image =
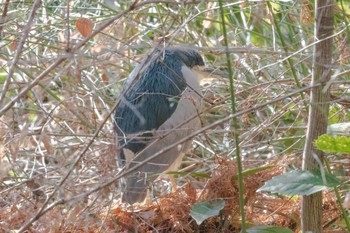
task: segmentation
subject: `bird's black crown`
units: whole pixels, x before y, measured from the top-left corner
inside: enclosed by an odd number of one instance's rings
[[[167,55],[171,55],[168,57],[175,57],[181,60],[184,64],[190,68],[192,68],[195,66],[204,66],[204,62],[202,57],[196,50],[185,48],[175,47],[177,48],[166,48],[165,50],[159,49],[160,52],[165,51],[163,52]]]

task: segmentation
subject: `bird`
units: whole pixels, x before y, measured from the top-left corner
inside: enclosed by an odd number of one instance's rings
[[[141,203],[146,199],[148,188],[159,176],[167,171],[175,171],[179,168],[184,155],[191,146],[191,139],[172,148],[145,162],[144,161],[168,146],[175,144],[195,131],[201,128],[200,111],[203,99],[200,86],[201,73],[195,71],[204,66],[204,60],[197,50],[181,47],[162,47],[155,49],[139,64],[135,67],[126,80],[121,92],[120,99],[116,107],[114,118],[116,137],[118,167],[125,171],[132,170],[120,179],[121,201],[128,204]]]

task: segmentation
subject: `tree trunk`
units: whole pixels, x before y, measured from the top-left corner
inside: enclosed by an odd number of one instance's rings
[[[333,0],[316,0],[315,5],[315,39],[316,45],[314,46],[313,57],[313,68],[312,81],[311,85],[320,84],[320,86],[316,87],[311,90],[310,105],[309,111],[307,132],[305,146],[303,156],[303,169],[306,170],[320,169],[319,163],[323,161],[323,152],[315,149],[313,145],[314,140],[319,136],[326,133],[329,107],[329,88],[325,90],[325,86],[330,79],[332,64],[332,38],[327,38],[333,35],[333,10],[334,4]],[[322,232],[322,192],[319,192],[312,195],[302,197],[302,212],[301,214],[302,232],[310,231],[314,233],[318,233]]]

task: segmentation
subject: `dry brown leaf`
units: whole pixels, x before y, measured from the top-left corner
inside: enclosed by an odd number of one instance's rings
[[[108,85],[109,83],[108,77],[107,77],[106,73],[103,73],[101,77],[102,80],[105,85]]]
[[[31,189],[33,196],[34,199],[40,201],[44,201],[46,196],[44,192],[40,187],[41,187],[39,183],[35,182],[35,180],[28,180],[27,179],[26,184],[29,189]]]
[[[11,51],[15,51],[17,47],[17,41],[15,36],[13,34],[11,37],[10,35],[9,42],[10,40],[9,44],[9,48]]]
[[[184,188],[184,190],[187,195],[191,200],[191,201],[195,202],[197,198],[197,195],[196,190],[191,183],[187,183]]]
[[[9,47],[11,51],[15,51],[17,47],[17,42],[14,40],[12,40],[9,45]]]
[[[312,6],[310,5],[309,1],[305,0],[303,0],[302,5],[300,17],[300,22],[305,26],[309,26],[313,24],[312,10]]]
[[[90,19],[84,18],[80,18],[75,21],[75,25],[77,29],[83,37],[86,37],[91,34],[93,27],[92,21]]]
[[[46,132],[42,132],[41,136],[41,140],[45,148],[49,154],[53,154],[54,153],[54,149],[51,144],[50,138],[47,134]]]

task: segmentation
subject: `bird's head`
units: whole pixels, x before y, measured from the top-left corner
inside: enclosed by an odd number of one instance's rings
[[[170,55],[181,60],[184,64],[190,68],[192,68],[196,66],[204,66],[204,62],[202,57],[196,50],[180,47],[178,48],[168,48],[167,51]]]

